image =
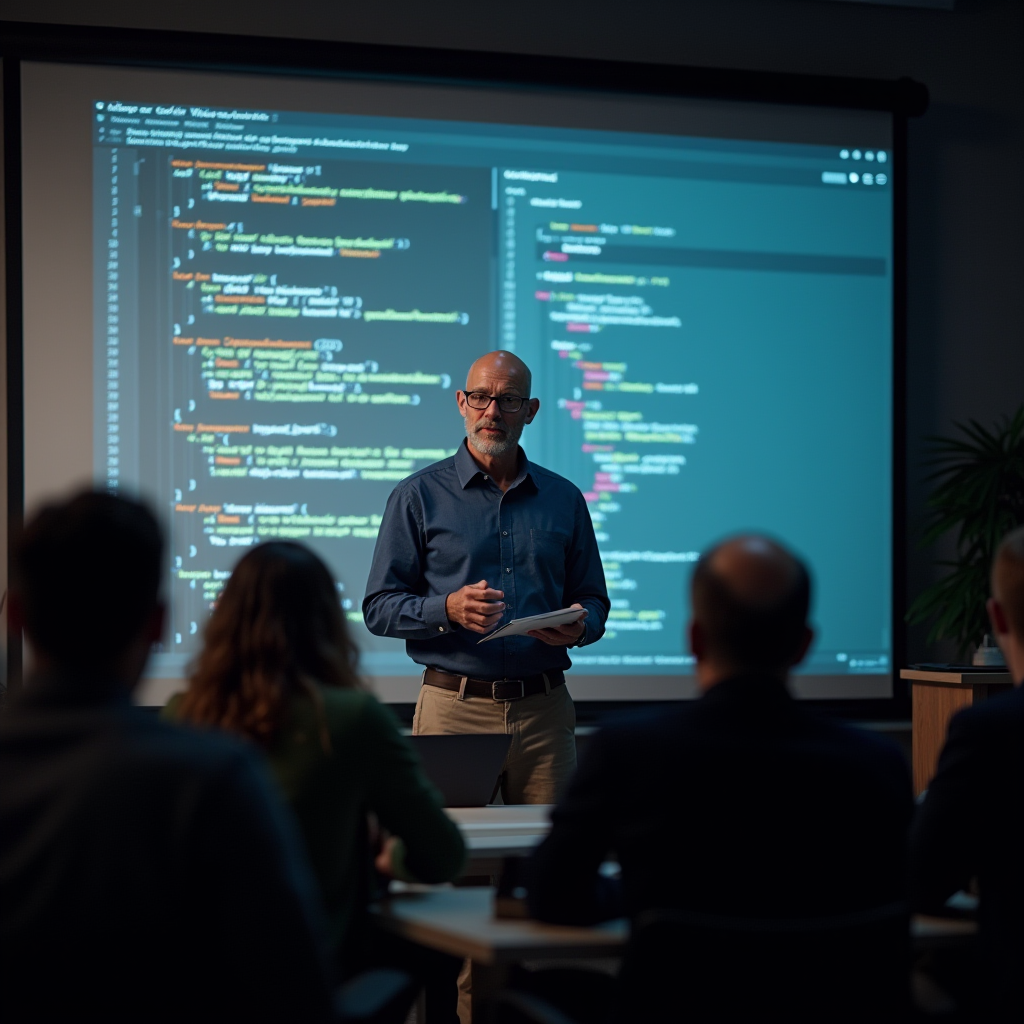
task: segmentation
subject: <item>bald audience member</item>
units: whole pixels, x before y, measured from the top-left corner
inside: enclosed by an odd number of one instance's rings
[[[817,717],[790,696],[787,675],[805,656],[813,636],[807,621],[811,585],[805,567],[778,543],[748,535],[718,545],[701,558],[692,578],[692,618],[688,630],[701,695],[698,700],[656,709],[601,731],[593,740],[566,795],[552,814],[552,830],[535,855],[531,903],[535,915],[551,922],[586,923],[658,907],[742,917],[814,917],[882,906],[903,899],[906,832],[913,808],[908,767],[897,749],[877,736]],[[621,891],[599,873],[600,864],[613,852],[621,866]]]
[[[502,792],[505,803],[553,803],[576,766],[575,711],[565,683],[571,649],[600,640],[610,605],[592,521],[582,493],[573,483],[529,460],[519,443],[523,430],[537,416],[541,402],[531,396],[532,377],[528,366],[512,352],[494,351],[474,361],[457,399],[467,435],[453,457],[428,466],[402,481],[389,498],[381,524],[363,603],[364,622],[371,633],[405,640],[408,656],[424,668],[413,724],[413,733],[506,733],[513,737],[503,771]],[[480,644],[480,639],[510,620],[572,607],[579,611],[572,622]]]
[[[980,896],[980,980],[977,1013],[987,1019],[1024,1020],[1024,685],[1024,526],[1007,535],[998,549],[993,565],[988,613],[1015,687],[1011,692],[985,701],[957,714],[951,721],[937,771],[911,830],[911,891],[914,908],[924,911],[939,909],[949,896],[976,880]]]

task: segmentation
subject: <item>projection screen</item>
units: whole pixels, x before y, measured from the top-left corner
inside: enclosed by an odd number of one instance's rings
[[[572,652],[572,695],[583,700],[682,699],[696,692],[685,637],[688,579],[698,552],[723,535],[750,528],[774,534],[805,557],[814,571],[816,643],[794,686],[801,697],[849,699],[892,696],[893,220],[892,116],[888,113],[543,89],[27,64],[23,66],[25,507],[89,482],[147,498],[169,528],[169,632],[151,667],[145,699],[156,703],[179,685],[201,641],[204,621],[235,561],[254,543],[284,537],[311,544],[330,565],[372,685],[387,701],[413,701],[420,676],[400,642],[369,636],[358,612],[380,517],[390,490],[406,476],[452,454],[465,436],[454,397],[472,360],[491,349],[512,349],[531,365],[541,412],[522,438],[528,457],[578,484],[593,517],[612,604],[607,633],[597,644]]]

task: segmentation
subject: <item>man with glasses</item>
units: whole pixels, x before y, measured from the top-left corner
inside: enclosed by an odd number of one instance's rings
[[[512,352],[496,351],[479,358],[469,370],[465,390],[456,393],[467,437],[454,456],[415,473],[395,487],[384,513],[363,603],[364,622],[373,634],[405,639],[409,656],[425,668],[413,725],[414,733],[507,733],[513,737],[503,774],[502,792],[505,803],[553,803],[576,765],[574,707],[564,684],[571,663],[567,649],[591,643],[601,638],[610,605],[593,527],[583,495],[573,483],[529,461],[518,443],[524,427],[535,419],[541,403],[531,396],[531,372]],[[579,617],[569,624],[478,643],[503,622],[570,606],[580,609]]]

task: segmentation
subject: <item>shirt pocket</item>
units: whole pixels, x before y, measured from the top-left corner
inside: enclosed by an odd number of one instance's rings
[[[566,557],[571,539],[568,534],[557,531],[531,529],[529,559],[532,574],[541,581],[545,589],[553,592],[549,596],[554,600],[560,600],[565,580]]]

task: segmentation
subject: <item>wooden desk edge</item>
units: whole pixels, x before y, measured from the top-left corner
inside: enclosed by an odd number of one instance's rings
[[[914,914],[911,920],[911,941],[913,949],[918,953],[938,949],[962,948],[976,940],[979,926],[975,920],[951,918],[920,914]]]
[[[372,911],[375,922],[385,930],[422,945],[487,966],[520,963],[525,960],[593,959],[597,950],[601,956],[613,957],[621,953],[628,939],[628,923],[624,920],[611,922],[592,928],[566,926],[542,925],[545,929],[552,929],[551,938],[561,931],[566,938],[551,945],[541,946],[536,937],[526,936],[521,939],[505,940],[499,945],[461,933],[457,935],[419,919],[390,914],[385,903]],[[570,938],[571,933],[578,933],[578,939]]]
[[[371,912],[377,926],[404,939],[450,955],[487,965],[492,965],[498,962],[493,950],[485,944],[479,944],[463,938],[452,936],[445,931],[431,926],[422,922],[393,916],[381,909]]]
[[[566,942],[540,949],[537,942],[529,939],[497,946],[484,940],[476,940],[464,934],[453,936],[448,932],[420,920],[396,917],[381,907],[372,914],[378,926],[411,941],[488,967],[519,963],[525,960],[543,960],[588,959],[619,956],[624,950],[628,939],[628,925],[627,921],[609,922],[604,936],[597,936],[594,930],[586,929],[586,937],[577,942]],[[935,948],[956,947],[977,936],[977,921],[914,914],[911,921],[910,936],[913,946],[919,951]]]
[[[948,686],[969,687],[984,685],[1012,685],[1012,679],[1009,672],[953,672],[901,669],[900,678],[915,683],[928,683]]]

